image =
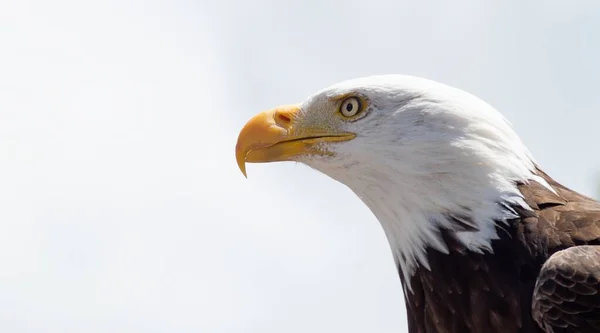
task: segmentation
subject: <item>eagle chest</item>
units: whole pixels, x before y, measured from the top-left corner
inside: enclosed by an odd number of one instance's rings
[[[411,279],[412,292],[406,288],[406,303],[410,333],[486,333],[541,332],[531,315],[531,299],[536,280],[541,264],[535,261],[518,241],[511,237],[494,242],[494,252],[487,254],[475,253],[456,247],[447,255],[434,250],[428,250],[428,257],[431,271],[421,267]],[[451,242],[450,237],[444,236]]]

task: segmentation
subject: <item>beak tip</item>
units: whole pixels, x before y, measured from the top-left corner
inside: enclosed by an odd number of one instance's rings
[[[238,163],[238,166],[241,172],[246,179],[248,178],[247,175],[247,173],[245,165],[245,161],[240,162],[242,163]]]
[[[240,170],[244,176],[246,178],[247,178],[246,165],[245,157],[246,153],[241,148],[240,150],[238,145],[236,148],[236,161]]]

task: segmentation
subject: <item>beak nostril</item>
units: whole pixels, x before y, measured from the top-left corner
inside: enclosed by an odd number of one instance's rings
[[[301,110],[298,105],[283,105],[271,110],[269,114],[271,115],[273,121],[280,127],[289,131],[293,125],[291,124],[295,121],[297,113]]]
[[[277,122],[281,125],[285,126],[290,124],[291,123],[291,119],[289,116],[282,113],[278,112],[275,117]]]

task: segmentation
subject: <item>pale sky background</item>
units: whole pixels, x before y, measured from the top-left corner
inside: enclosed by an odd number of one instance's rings
[[[543,168],[561,182],[588,195],[596,195],[597,173],[600,169],[600,65],[600,2],[596,1],[465,1],[289,1],[267,0],[241,1],[0,1],[0,332],[221,332],[406,332],[402,291],[382,229],[363,203],[342,185],[306,167],[292,164],[249,165],[247,181],[237,169],[233,152],[238,131],[252,114],[277,105],[300,101],[313,92],[340,80],[372,74],[399,73],[423,76],[468,90],[497,107],[514,125]]]

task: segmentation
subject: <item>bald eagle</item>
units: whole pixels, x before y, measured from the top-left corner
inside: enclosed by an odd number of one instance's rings
[[[236,146],[237,163],[245,176],[245,162],[296,161],[309,166],[348,186],[371,210],[385,231],[404,290],[409,333],[426,333],[600,332],[600,203],[565,187],[554,180],[541,169],[505,118],[489,104],[466,92],[431,80],[403,75],[382,75],[344,81],[317,92],[298,105],[284,105],[256,115],[241,129]]]

